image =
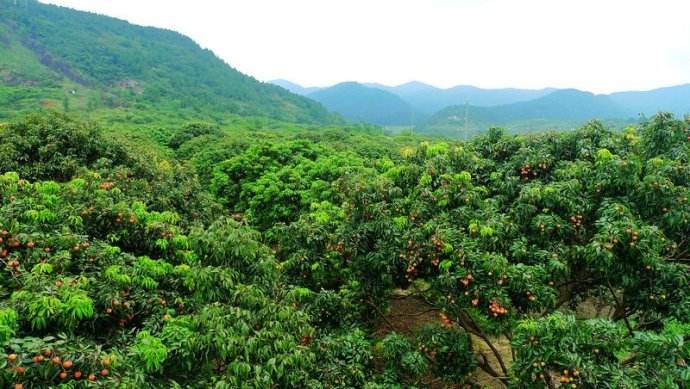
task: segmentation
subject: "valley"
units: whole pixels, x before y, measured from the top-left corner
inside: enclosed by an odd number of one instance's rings
[[[173,30],[135,24],[117,18],[31,0],[0,0],[0,386],[10,388],[286,388],[333,389],[492,388],[653,388],[686,389],[690,381],[690,85],[598,95],[573,88],[487,89],[464,85],[443,89],[416,81],[396,86],[348,81],[324,88],[305,87],[283,80],[263,82],[240,71],[197,41]],[[251,14],[238,3],[207,2],[189,15],[187,28],[200,20],[209,30],[240,22]],[[277,15],[291,23],[283,30],[263,7],[252,19],[273,42],[305,26],[290,19],[301,12]],[[224,43],[248,39],[264,53],[266,41],[248,34],[223,36]],[[135,12],[171,15],[153,3],[137,4]],[[305,40],[312,51],[319,49],[310,19]],[[124,9],[130,2],[94,2],[87,4]],[[283,54],[270,57],[287,71],[292,61]],[[300,5],[273,2],[271,11]],[[205,14],[204,6],[223,16],[220,20]],[[433,3],[447,12],[458,4]],[[171,1],[164,5],[179,11],[183,3]]]

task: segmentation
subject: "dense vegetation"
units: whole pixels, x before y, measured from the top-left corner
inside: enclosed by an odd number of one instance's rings
[[[203,49],[189,38],[172,31],[132,25],[122,20],[39,3],[33,0],[0,0],[0,118],[11,117],[22,111],[32,111],[47,107],[133,122],[160,122],[167,117],[204,119],[222,122],[236,115],[266,117],[283,121],[321,124],[337,122],[338,118],[313,101],[291,94],[276,86],[262,83],[233,69],[210,51]]]
[[[662,113],[619,131],[594,121],[573,132],[515,136],[496,128],[464,141],[423,138],[405,133],[393,136],[368,125],[346,126],[317,103],[242,75],[187,38],[171,31],[133,26],[122,21],[29,1],[0,0],[0,203],[0,386],[18,389],[47,387],[162,388],[420,388],[463,387],[560,388],[687,388],[690,381],[690,120]],[[643,103],[634,95],[600,96],[561,90],[541,98],[493,108],[454,107],[434,117],[454,131],[468,109],[474,125],[521,122],[533,128],[532,116],[561,120],[554,112],[566,110],[572,123],[617,110],[620,97],[634,104],[666,104],[664,92]],[[383,93],[380,86],[345,85],[336,90],[315,92],[361,119],[390,124],[416,110],[400,96],[430,93],[428,85],[410,84]],[[457,87],[451,97],[467,94],[484,99],[539,97],[546,91],[505,91],[510,97]],[[343,93],[359,104],[341,101]]]
[[[6,355],[0,364],[0,385],[12,387],[100,387],[393,388],[477,384],[481,375],[514,388],[564,387],[607,388],[685,388],[690,381],[690,272],[687,255],[690,250],[690,122],[662,114],[636,128],[613,133],[594,121],[576,132],[514,137],[496,129],[469,142],[426,141],[408,136],[390,137],[365,128],[242,132],[197,122],[134,141],[59,114],[41,114],[18,119],[0,127],[0,341]],[[388,310],[399,297],[420,299],[433,318],[409,331],[393,331],[397,323]]]

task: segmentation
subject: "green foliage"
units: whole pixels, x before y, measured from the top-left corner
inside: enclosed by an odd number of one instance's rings
[[[689,121],[662,114],[617,134],[594,121],[571,133],[513,137],[496,128],[469,142],[425,140],[409,135],[389,136],[372,127],[306,128],[285,121],[324,123],[336,120],[318,105],[242,76],[182,35],[29,1],[23,8],[7,0],[0,0],[0,106],[0,118],[42,106],[118,123],[106,130],[62,114],[34,114],[0,126],[0,345],[7,355],[0,364],[0,386],[51,387],[382,388],[426,386],[430,381],[469,385],[476,368],[514,388],[570,386],[600,388],[684,388],[690,380],[690,288],[687,254],[690,250],[690,170]],[[441,315],[441,326],[421,313],[428,325],[401,334],[380,332],[404,315],[385,314],[393,291],[416,294]],[[573,121],[591,96],[568,95],[576,100]]]
[[[19,122],[12,123],[4,130],[0,146],[0,168],[3,172],[12,171],[18,172],[23,178],[32,180],[47,179],[66,181],[72,178],[81,166],[93,166],[98,162],[100,164],[119,165],[127,163],[127,156],[122,146],[105,139],[101,132],[93,126],[74,121],[64,116],[58,114],[30,116]]]
[[[12,0],[2,0],[0,11],[0,33],[3,37],[0,47],[0,67],[3,71],[0,101],[3,107],[18,107],[30,110],[59,107],[64,111],[101,115],[116,120],[148,122],[158,119],[185,122],[189,117],[215,121],[227,120],[236,115],[265,117],[289,122],[332,123],[340,120],[314,101],[292,94],[277,86],[262,83],[235,70],[210,51],[202,48],[189,38],[173,31],[132,25],[122,20],[41,3],[31,0],[16,5]],[[0,118],[15,116],[13,110],[1,109]]]
[[[560,383],[588,387],[602,388],[617,387],[655,387],[682,388],[690,376],[690,370],[685,362],[690,354],[690,348],[681,334],[674,334],[671,329],[659,333],[645,332],[638,333],[632,338],[626,338],[624,328],[606,320],[577,321],[573,318],[556,313],[540,320],[528,320],[518,324],[513,341],[518,355],[512,370],[523,387],[545,387],[543,380],[544,373],[550,371],[558,372]]]
[[[168,142],[169,147],[175,150],[179,149],[184,144],[196,138],[204,136],[207,137],[218,137],[221,133],[219,129],[210,124],[198,123],[194,123],[186,126],[176,132]]]
[[[469,384],[477,368],[512,387],[547,387],[564,383],[584,387],[683,387],[688,380],[690,296],[687,257],[690,228],[690,149],[685,135],[688,123],[660,116],[641,127],[616,134],[593,122],[576,132],[525,137],[494,130],[468,143],[425,141],[410,136],[389,137],[364,128],[238,132],[199,124],[181,128],[179,133],[162,129],[141,142],[115,130],[111,135],[62,115],[24,117],[3,127],[2,147],[9,151],[0,160],[0,343],[9,357],[0,367],[0,385],[24,384],[28,387],[85,386],[91,373],[102,387],[403,388],[438,382]],[[421,295],[442,320],[401,334],[380,332],[405,314],[382,319],[394,289]],[[52,152],[40,152],[46,138]]]
[[[395,382],[417,382],[422,375],[427,372],[429,362],[423,354],[419,351],[415,350],[413,345],[405,338],[394,332],[385,337],[382,341],[381,352],[386,365],[384,375],[390,381],[392,377]]]
[[[168,354],[168,349],[159,338],[153,336],[147,331],[141,331],[137,334],[135,342],[131,347],[131,352],[143,362],[144,369],[148,372],[159,371]]]
[[[458,328],[444,328],[437,325],[428,324],[420,329],[411,340],[394,332],[387,335],[381,342],[380,348],[381,356],[385,362],[384,376],[389,378],[395,377],[395,382],[405,382],[416,383],[426,374],[431,371],[434,376],[448,383],[463,383],[476,367],[471,348],[471,342],[469,336],[462,330]]]
[[[416,340],[421,344],[423,350],[430,359],[433,372],[435,377],[439,377],[447,382],[464,382],[476,367],[476,362],[472,352],[472,345],[470,337],[465,331],[454,327],[448,328],[432,325],[427,325],[421,328]]]
[[[322,338],[315,344],[320,354],[319,358],[321,362],[317,367],[315,377],[322,388],[342,388],[361,387],[368,381],[373,358],[369,343],[361,329],[339,335],[333,335]]]
[[[96,344],[86,341],[82,338],[62,335],[37,337],[27,336],[12,339],[3,343],[8,355],[3,360],[0,372],[0,382],[6,387],[14,387],[17,382],[27,387],[47,387],[66,386],[79,388],[100,385],[112,385],[116,383],[109,379],[112,370],[120,366],[120,356],[116,354],[105,354]],[[65,372],[64,378],[60,377]]]
[[[14,336],[16,332],[18,315],[16,311],[10,308],[2,308],[0,311],[0,343],[4,343]]]

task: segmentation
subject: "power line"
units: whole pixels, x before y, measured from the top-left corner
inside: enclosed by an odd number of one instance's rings
[[[465,104],[464,123],[464,129],[466,135],[468,132],[468,102],[466,99]]]

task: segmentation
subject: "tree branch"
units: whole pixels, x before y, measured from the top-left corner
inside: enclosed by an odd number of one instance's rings
[[[626,326],[631,337],[634,336],[633,328],[632,327],[628,319],[628,316],[625,311],[625,307],[618,298],[613,287],[610,282],[611,281],[607,281],[607,286],[612,295],[617,307],[617,312],[619,307],[622,309],[622,319],[623,319]]]
[[[483,331],[477,324],[471,316],[463,309],[459,317],[460,321],[463,323],[463,327],[470,332],[477,336],[484,341],[491,350],[498,362],[504,375],[508,376],[508,370],[503,360],[503,359],[498,351]],[[469,327],[462,317],[463,315],[467,317],[471,323],[474,329],[470,331]]]
[[[554,384],[551,379],[551,377],[547,370],[544,370],[543,373],[544,377],[543,379],[549,389],[556,389]]]
[[[440,311],[440,309],[438,308],[431,308],[417,313],[407,314],[402,314],[390,315],[393,317],[414,317],[423,315],[430,312]]]
[[[478,367],[488,374],[494,378],[499,380],[506,385],[508,384],[509,377],[500,375],[499,373],[495,371],[488,361],[487,357],[482,353],[478,352],[481,358],[478,362]]]
[[[391,329],[392,330],[396,329],[395,328],[393,325],[378,308],[375,304],[368,300],[367,299],[367,304],[370,305],[379,316]]]

